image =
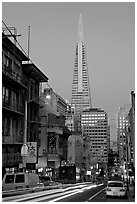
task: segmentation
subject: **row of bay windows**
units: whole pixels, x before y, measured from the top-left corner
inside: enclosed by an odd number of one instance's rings
[[[88,135],[90,136],[90,140],[94,139],[92,140],[97,139],[103,139],[104,137],[104,141],[108,141],[105,139],[107,139],[107,135],[106,134],[102,136],[103,135],[98,135],[98,136],[97,138],[95,134],[92,135]]]
[[[21,100],[19,96],[19,93],[13,90],[11,91],[12,90],[4,86],[2,86],[2,96],[3,104],[8,106],[8,105],[13,107],[15,107],[13,108],[17,110],[19,102],[19,99],[21,103]]]
[[[94,138],[94,136],[98,138],[101,136],[101,138],[106,138],[107,134],[106,136],[106,132],[95,133],[91,132],[92,133],[86,132],[84,133],[87,134],[89,136]]]
[[[107,152],[103,152],[102,155],[100,152],[100,155],[98,155],[98,151],[96,152],[92,152],[92,154],[96,154],[97,155],[101,157],[103,157],[103,154],[105,158],[108,154]]]
[[[18,140],[20,141],[22,137],[21,124],[22,126],[21,122],[22,121],[20,121],[16,118],[5,115],[3,116],[2,125],[2,135],[7,138],[8,137],[12,137],[13,140],[17,139],[16,140],[16,141]]]
[[[78,79],[76,75],[74,76],[75,78],[73,80],[73,84],[77,84],[78,83]],[[87,83],[87,78],[88,80],[87,76],[83,76],[82,79],[83,83]]]
[[[90,141],[94,144],[94,142],[96,142],[101,143],[101,144],[105,142],[106,144],[106,139],[100,139],[96,138],[98,139],[93,138],[91,139],[90,137]]]
[[[87,78],[83,78],[82,81],[83,88],[84,86],[85,88],[88,84]],[[73,85],[76,85],[74,86],[78,85],[78,79],[73,79]]]
[[[99,116],[106,116],[106,114],[104,113],[91,113],[93,114],[90,113],[88,114],[84,114],[82,115],[87,117],[90,116],[96,116],[94,117]]]
[[[81,121],[81,123],[84,129],[93,129],[106,128],[107,123],[104,121],[100,122],[100,121],[95,122],[94,120],[94,122],[90,123],[92,122],[88,123],[88,121],[86,125],[86,123],[82,123]],[[93,126],[95,127],[90,127]]]
[[[99,118],[101,117],[97,118],[93,117],[85,118],[82,117],[83,124],[84,122],[85,124],[88,120],[88,122],[93,122],[91,123],[96,122],[94,123],[99,122],[100,122],[100,119],[103,123],[106,118],[104,117],[103,117]]]
[[[82,74],[83,76],[81,77],[85,78],[88,78],[87,71],[87,70],[84,66],[82,70]],[[74,73],[74,77],[76,77],[77,79],[78,73],[78,69],[76,70],[75,68]]]
[[[72,94],[73,94],[72,97],[75,101],[79,101],[78,100],[82,99],[84,100],[89,99],[88,88],[87,90],[83,90],[85,91],[81,93],[79,92],[74,92],[74,88]],[[83,98],[83,97],[84,97],[85,98]]]
[[[86,76],[84,77],[88,76],[87,73],[87,69],[84,65],[82,68],[82,72],[83,76]],[[78,75],[78,67],[75,66],[74,72],[74,76],[77,77]]]
[[[90,126],[87,130],[87,128],[82,128],[85,130],[83,131],[89,132],[93,132],[97,133],[100,132],[107,132],[107,130],[105,126],[100,127],[96,126],[98,127],[95,129],[91,127],[90,129]]]
[[[107,146],[105,146],[104,144],[103,148],[105,149],[100,149],[102,148],[102,144],[97,143],[93,145],[91,143],[90,150],[91,151],[95,151],[99,152],[97,151],[103,152],[103,151],[107,152]],[[105,144],[107,145],[107,143]]]
[[[83,129],[88,131],[88,129],[93,128],[99,128],[98,125],[98,123],[88,123],[88,121],[86,125],[81,123],[81,125],[83,128]],[[102,126],[105,126],[105,124],[102,124]]]
[[[23,111],[22,107],[23,109],[22,101],[22,97],[20,93],[18,91],[12,90],[9,88],[3,85],[2,88],[2,98],[3,106],[5,107],[12,108],[17,111],[20,110],[21,112]]]
[[[78,91],[78,85],[74,86],[76,87],[73,86],[72,95],[73,97],[77,97],[76,100],[78,100],[78,96],[84,96],[84,94],[87,94],[89,89],[88,90],[88,86],[84,86],[83,89],[83,94],[80,94]]]
[[[19,62],[16,58],[15,60],[11,54],[6,52],[7,51],[3,51],[2,54],[3,71],[3,72],[9,74],[11,74],[9,75],[20,82],[22,78],[22,66],[21,62]],[[32,83],[30,89],[31,87],[31,91],[36,93],[33,93],[34,97],[37,96],[38,92],[38,86],[37,88],[35,84],[35,89],[33,88],[34,86],[33,82],[30,83]]]
[[[8,73],[12,76],[18,79],[19,80],[21,80],[22,74],[21,63],[19,61],[12,59],[14,57],[8,53],[4,52],[6,53],[2,52],[2,56],[3,70],[5,73]]]
[[[21,141],[23,140],[22,133],[22,120],[19,120],[19,118],[13,117],[6,115],[4,115],[2,121],[2,133],[4,137],[9,138],[7,137],[12,137],[12,139],[15,139],[17,141]],[[37,135],[35,131],[34,132],[30,131],[29,130],[29,133],[30,137],[29,135],[28,139],[32,137],[33,136],[35,140],[37,137]]]

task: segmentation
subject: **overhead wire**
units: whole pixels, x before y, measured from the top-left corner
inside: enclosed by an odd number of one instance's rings
[[[32,64],[34,64],[31,59],[30,59],[28,55],[22,47],[16,38],[16,36],[12,34],[11,30],[10,30],[4,21],[2,19],[2,22],[11,35],[14,39],[23,52]],[[51,87],[46,81],[46,85],[47,84],[50,89]]]
[[[3,20],[2,21],[3,23],[11,35],[19,46],[26,56],[28,57],[27,53],[25,51],[19,43],[16,38],[12,33]],[[32,62],[30,59],[29,60]]]

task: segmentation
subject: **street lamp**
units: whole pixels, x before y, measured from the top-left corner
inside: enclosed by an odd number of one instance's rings
[[[28,103],[29,103],[38,98],[40,98],[39,95],[38,97],[31,99],[33,100],[27,101],[26,99],[25,104],[25,117],[24,132],[23,145],[21,149],[21,153],[23,166],[24,172],[26,169],[26,157],[28,152],[27,139],[27,107]],[[47,94],[46,99],[50,99],[50,95],[48,95]],[[44,98],[45,100],[45,97]]]
[[[24,132],[23,145],[21,149],[21,155],[23,158],[23,162],[22,160],[23,164],[23,168],[25,172],[26,169],[26,157],[28,152],[28,148],[26,142],[27,144],[27,106],[28,102],[26,100],[25,103],[25,119]]]

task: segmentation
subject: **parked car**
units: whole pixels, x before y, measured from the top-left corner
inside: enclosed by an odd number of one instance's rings
[[[2,190],[4,191],[11,190],[15,190],[19,189],[28,188],[43,187],[43,184],[40,182],[39,177],[38,175],[34,173],[20,172],[18,173],[9,173],[5,174],[2,182]]]
[[[106,192],[106,196],[126,196],[126,187],[125,187],[123,182],[121,181],[108,181],[107,186],[105,192]]]

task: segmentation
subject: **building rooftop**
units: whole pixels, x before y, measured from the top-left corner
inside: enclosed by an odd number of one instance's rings
[[[15,57],[21,58],[19,59],[23,61],[27,61],[30,59],[14,44],[3,32],[2,35],[2,44],[11,52],[15,55],[17,56]]]
[[[40,71],[41,70],[37,68],[33,63],[28,63],[30,64],[23,64],[23,69],[27,74],[31,74],[31,77],[33,77],[40,82],[48,82],[48,78],[45,74]]]

